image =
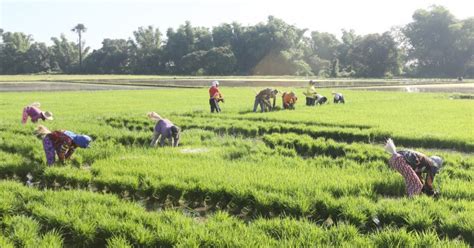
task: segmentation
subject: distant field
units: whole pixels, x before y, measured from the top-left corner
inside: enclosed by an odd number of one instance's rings
[[[48,247],[72,246],[149,247],[194,246],[237,247],[472,247],[474,243],[474,101],[470,99],[457,99],[446,93],[413,94],[400,92],[382,92],[342,90],[348,101],[343,105],[330,104],[314,107],[304,106],[303,88],[280,87],[280,91],[295,90],[299,98],[296,110],[254,114],[252,110],[256,87],[232,88],[223,83],[221,89],[226,101],[220,114],[209,114],[207,88],[118,91],[46,92],[0,93],[0,230],[0,248],[26,244]],[[418,149],[430,155],[438,154],[445,159],[446,166],[436,178],[434,186],[442,192],[438,200],[423,196],[410,199],[405,197],[403,177],[387,167],[389,155],[382,150],[383,139],[391,136],[398,146]],[[30,123],[22,127],[20,123],[22,107],[34,101],[41,102],[42,108],[54,112],[55,120],[44,124],[52,129],[64,129],[92,135],[94,141],[91,149],[79,149],[67,165],[46,166],[41,142],[31,135],[35,125]],[[155,111],[182,127],[182,142],[179,148],[148,148],[154,124],[145,117],[147,111]],[[33,174],[35,187],[24,187],[27,173]],[[326,88],[319,92],[328,97],[333,89]]]
[[[0,77],[0,84],[5,83],[29,83],[33,82],[50,83],[87,83],[92,84],[123,85],[163,87],[208,87],[211,80],[220,80],[225,86],[232,87],[262,87],[267,86],[290,87],[305,87],[310,79],[318,81],[318,87],[360,87],[381,86],[404,85],[433,84],[455,84],[460,83],[455,79],[408,79],[404,78],[394,79],[367,79],[333,78],[300,77],[292,76],[221,76],[211,77],[189,76],[162,76],[124,75],[4,75]],[[461,83],[474,83],[474,80],[465,80]]]

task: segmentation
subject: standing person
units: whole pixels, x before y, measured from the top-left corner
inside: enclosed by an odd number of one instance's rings
[[[388,139],[385,146],[385,150],[393,155],[389,161],[389,165],[400,173],[405,178],[406,190],[409,197],[423,193],[432,196],[438,196],[439,193],[433,189],[433,184],[434,178],[441,168],[444,161],[440,157],[436,156],[427,157],[427,156],[419,152],[407,150],[397,151],[392,139]],[[427,173],[424,180],[422,176],[422,173]]]
[[[35,132],[38,137],[42,139],[48,166],[54,164],[56,160],[56,154],[60,162],[63,163],[71,157],[77,147],[88,148],[92,140],[90,136],[75,134],[74,132],[61,130],[52,132],[40,124],[37,128]]]
[[[284,109],[295,109],[295,107],[294,106],[297,100],[296,94],[293,92],[288,92],[290,93],[284,92],[282,96],[283,108]]]
[[[22,115],[22,124],[26,124],[26,123],[29,117],[33,123],[36,123],[40,119],[44,121],[49,120],[53,120],[53,115],[52,113],[48,111],[44,112],[39,109],[40,107],[40,102],[36,102],[24,107]]]
[[[327,97],[323,96],[319,94],[316,94],[315,103],[316,106],[317,104],[322,105],[326,103],[327,101]]]
[[[314,106],[315,104],[316,97],[317,93],[315,87],[316,82],[312,80],[310,80],[309,83],[307,90],[303,93],[306,97],[306,105],[309,106]]]
[[[220,101],[224,102],[224,99],[222,95],[219,90],[219,82],[217,81],[213,81],[209,90],[210,99],[209,102],[211,109],[211,113],[214,113],[215,110],[217,114],[218,113],[222,111],[221,110],[219,104]]]
[[[333,100],[335,101],[332,101],[336,104],[341,103],[345,104],[344,95],[343,97],[342,93],[340,93],[332,92],[332,93],[334,96]]]
[[[276,104],[276,96],[278,93],[278,89],[267,88],[262,90],[256,95],[254,103],[254,107],[253,112],[256,112],[259,105],[260,105],[261,111],[262,112],[266,111],[266,110],[270,111],[274,109]],[[273,99],[273,105],[271,104],[270,99]]]
[[[160,146],[165,146],[165,139],[168,139],[171,146],[176,147],[179,145],[180,133],[180,128],[173,124],[170,120],[162,118],[161,116],[154,112],[149,112],[147,116],[152,120],[156,121],[156,126],[155,124],[153,136],[150,146],[156,147],[158,139],[160,140]]]

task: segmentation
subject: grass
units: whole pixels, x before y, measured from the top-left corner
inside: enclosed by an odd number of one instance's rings
[[[221,88],[227,101],[222,106],[224,112],[217,115],[208,114],[207,89],[175,89],[142,91],[1,93],[0,101],[0,215],[0,247],[28,246],[35,243],[47,247],[75,246],[148,247],[231,246],[235,247],[352,246],[404,247],[425,246],[457,247],[474,245],[473,193],[474,157],[471,153],[474,144],[472,111],[474,104],[469,99],[452,100],[445,94],[420,94],[344,91],[347,101],[346,105],[302,106],[301,90],[296,90],[301,97],[295,111],[280,111],[268,113],[252,113],[254,92],[252,88]],[[425,196],[412,199],[404,197],[404,180],[387,166],[388,154],[384,153],[381,143],[385,137],[393,137],[397,146],[419,149],[429,155],[442,155],[447,165],[436,178],[435,187],[441,189],[441,197],[436,200]],[[91,135],[94,141],[91,149],[78,149],[69,163],[47,167],[40,141],[32,135],[35,124],[20,125],[21,107],[35,101],[41,102],[42,109],[54,112],[55,121],[43,123],[53,130],[64,129]],[[154,123],[145,118],[147,111],[155,111],[172,120],[183,129],[181,148],[148,148]],[[24,186],[28,172],[33,175],[32,188]],[[330,95],[330,90],[322,90],[323,94]]]

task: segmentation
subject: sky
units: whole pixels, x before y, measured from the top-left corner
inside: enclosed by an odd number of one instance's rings
[[[70,30],[77,24],[82,23],[88,28],[83,37],[87,45],[96,50],[101,47],[101,43],[104,38],[119,38],[128,39],[138,27],[151,25],[159,28],[164,35],[169,27],[176,28],[187,20],[194,26],[203,26],[211,28],[220,24],[236,21],[244,25],[254,25],[260,22],[265,22],[268,16],[272,15],[300,28],[306,28],[311,31],[330,32],[340,37],[342,29],[354,29],[357,34],[380,33],[388,31],[395,26],[402,26],[412,21],[412,16],[415,10],[433,5],[441,5],[447,8],[457,19],[463,19],[474,16],[474,1],[469,0],[350,0],[194,0],[81,0],[0,0],[0,27],[7,31],[23,32],[32,35],[34,40],[51,44],[51,37],[58,37],[63,33],[68,39],[77,41],[77,35]]]

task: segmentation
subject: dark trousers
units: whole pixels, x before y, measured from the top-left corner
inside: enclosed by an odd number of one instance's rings
[[[326,97],[322,97],[316,101],[316,104],[320,104],[321,105],[327,102],[327,98]]]
[[[338,99],[334,98],[334,103],[337,103],[335,104],[339,103],[343,103],[344,104],[345,103],[344,98],[345,97],[341,97],[337,100]]]
[[[217,113],[221,112],[221,109],[220,108],[217,100],[213,98],[212,97],[209,101],[209,102],[211,109],[211,113],[214,113],[215,110]]]
[[[314,106],[315,104],[315,98],[306,97],[306,105],[309,106]]]

